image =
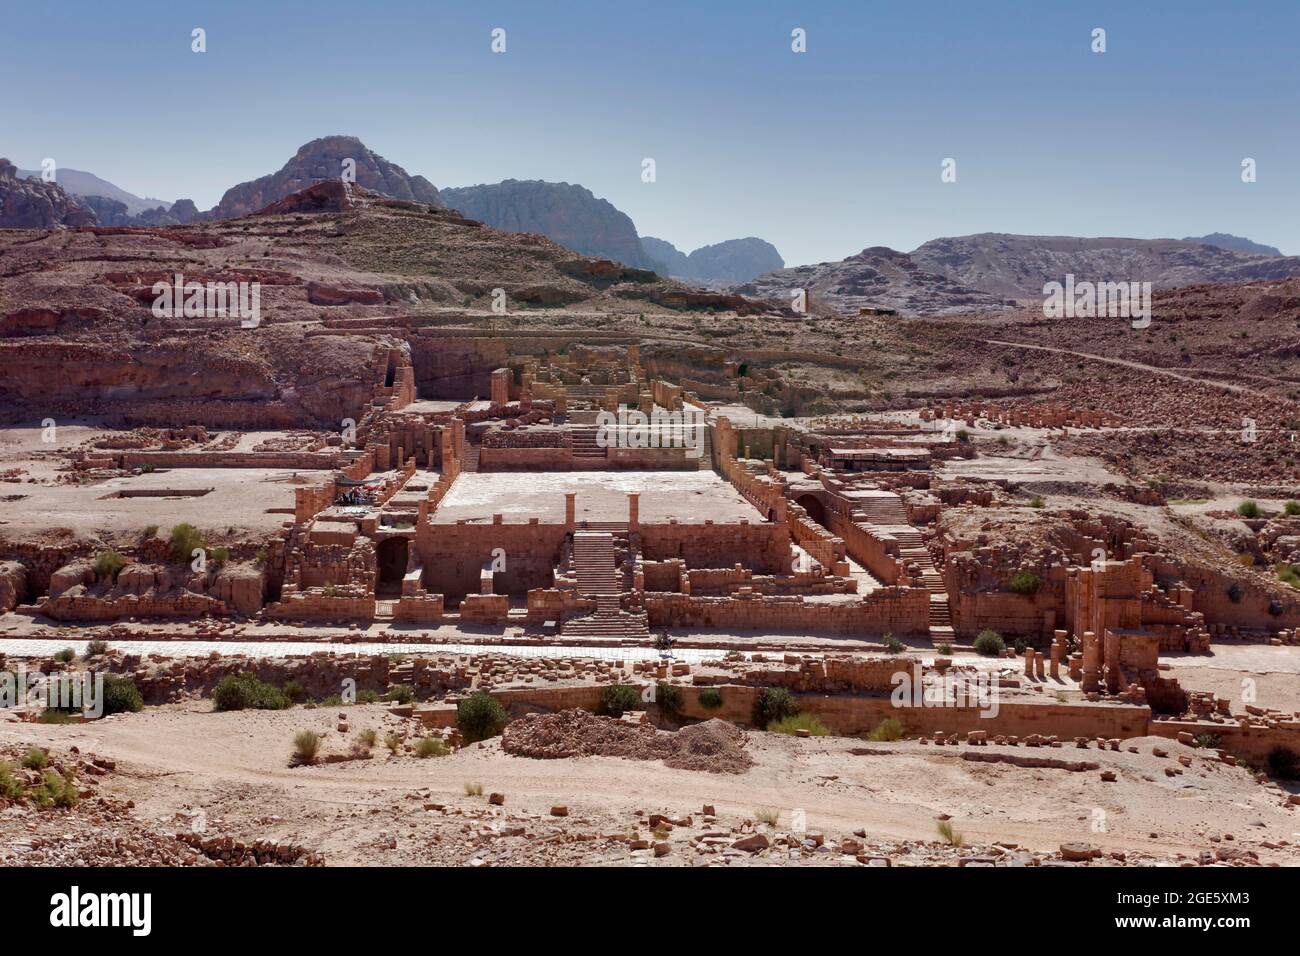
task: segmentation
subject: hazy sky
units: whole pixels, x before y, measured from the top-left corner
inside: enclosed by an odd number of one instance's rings
[[[221,3],[8,1],[0,21],[0,55],[7,91],[0,105],[0,154],[33,169],[43,157],[99,175],[136,194],[214,205],[226,187],[276,170],[309,139],[333,133],[357,134],[372,150],[443,187],[527,177],[580,183],[633,217],[640,233],[666,238],[683,249],[751,234],[771,240],[790,264],[838,259],[875,244],[907,250],[932,237],[983,232],[1160,237],[1227,231],[1300,254],[1300,0],[1150,0],[1117,2],[878,0],[803,3],[528,0],[519,3],[227,0]],[[190,52],[194,27],[207,31],[207,53]],[[490,31],[505,28],[507,52],[492,54]],[[791,52],[791,30],[806,29],[807,53]],[[957,182],[940,182],[941,161],[956,159]],[[1241,161],[1257,160],[1258,181],[1241,182]],[[1091,52],[1091,32],[1105,28],[1107,52]],[[657,182],[641,182],[645,157],[656,160]]]

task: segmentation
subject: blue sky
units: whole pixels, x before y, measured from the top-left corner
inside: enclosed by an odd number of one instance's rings
[[[208,209],[228,186],[278,169],[303,142],[330,133],[354,134],[387,158],[443,187],[528,177],[581,183],[631,215],[641,234],[664,237],[683,249],[750,234],[772,240],[790,264],[838,259],[875,244],[907,250],[932,237],[985,231],[1152,237],[1232,232],[1300,254],[1300,56],[1300,3],[1290,0],[1104,2],[885,0],[804,3],[535,0],[518,3],[442,3],[435,0],[275,2],[8,2],[0,42],[7,92],[0,110],[0,154],[29,169],[48,155],[64,166],[87,169],[139,195],[191,198]],[[1242,184],[1239,165],[1246,156],[1258,161],[1258,182]],[[190,52],[192,28],[207,30],[208,53]],[[490,30],[506,29],[507,53],[490,52]],[[790,31],[806,29],[808,53],[791,52]],[[1107,53],[1090,52],[1094,27],[1106,29]],[[940,182],[940,163],[957,160],[957,182]],[[644,157],[656,160],[657,182],[640,181]]]

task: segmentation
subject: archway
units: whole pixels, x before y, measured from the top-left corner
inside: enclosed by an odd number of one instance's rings
[[[406,573],[408,560],[409,542],[406,537],[394,537],[384,540],[379,544],[377,552],[378,578],[377,593],[400,593],[402,580]]]
[[[796,498],[796,503],[806,511],[809,518],[823,527],[827,527],[827,516],[825,507],[819,498],[812,494],[806,494]]]

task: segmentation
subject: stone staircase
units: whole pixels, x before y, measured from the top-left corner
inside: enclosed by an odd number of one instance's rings
[[[463,456],[461,460],[461,472],[479,472],[480,445],[467,441],[463,445]]]
[[[572,562],[580,594],[594,597],[597,605],[595,613],[589,616],[568,621],[561,628],[565,636],[608,638],[649,638],[649,631],[646,616],[642,614],[630,614],[620,608],[623,585],[617,564],[613,533],[609,531],[575,531],[572,548]]]
[[[856,504],[870,524],[891,535],[898,541],[901,561],[917,565],[921,572],[921,582],[930,594],[929,619],[930,636],[933,643],[951,642],[954,636],[949,599],[942,576],[934,564],[921,532],[908,523],[905,505],[899,496],[891,492],[882,491],[869,494],[857,500]]]
[[[586,461],[604,461],[607,452],[598,443],[598,427],[583,425],[569,429],[573,444],[573,452],[575,461],[581,460]]]

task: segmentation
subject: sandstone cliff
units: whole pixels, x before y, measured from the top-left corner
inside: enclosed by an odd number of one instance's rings
[[[358,138],[349,136],[329,136],[306,143],[278,172],[237,185],[226,191],[221,200],[206,216],[221,220],[242,217],[256,212],[317,182],[341,179],[346,159],[355,161],[356,185],[386,197],[442,206],[438,190],[425,177],[409,174],[402,168],[370,150]]]
[[[0,159],[0,228],[34,228],[77,227],[97,224],[95,213],[66,192],[56,183],[48,183],[38,179],[17,177],[17,167],[6,159]]]

